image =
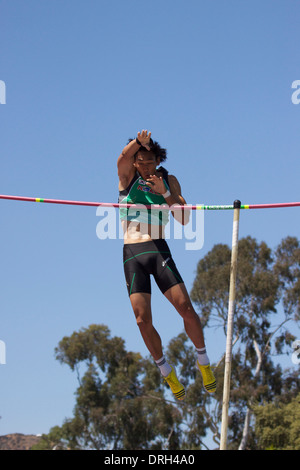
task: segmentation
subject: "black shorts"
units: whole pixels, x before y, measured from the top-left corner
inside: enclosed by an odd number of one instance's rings
[[[151,281],[150,277],[152,274],[162,293],[165,293],[170,287],[183,282],[171,254],[169,247],[164,239],[158,239],[145,242],[130,244],[125,244],[123,250],[123,254],[124,270],[127,286],[129,296],[134,293],[151,293]]]

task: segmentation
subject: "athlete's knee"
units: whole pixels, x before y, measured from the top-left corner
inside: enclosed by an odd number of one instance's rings
[[[136,306],[133,308],[136,320],[137,325],[141,328],[144,328],[152,324],[152,322],[151,313],[139,306]]]
[[[196,313],[193,307],[189,298],[184,298],[186,297],[179,299],[176,305],[177,310],[183,318],[189,320],[187,319],[194,318],[196,314]]]
[[[149,325],[152,325],[152,319],[148,315],[144,315],[143,314],[139,315],[136,315],[136,322],[139,327],[145,327]]]
[[[149,333],[153,330],[153,326],[151,318],[141,316],[136,318],[136,322],[141,334],[143,335],[146,334],[151,334]]]

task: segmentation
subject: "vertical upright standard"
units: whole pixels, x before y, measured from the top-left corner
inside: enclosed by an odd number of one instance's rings
[[[229,408],[230,390],[231,369],[232,355],[233,322],[234,318],[236,284],[237,263],[238,247],[239,219],[241,203],[238,199],[234,203],[233,229],[232,236],[232,244],[231,261],[230,278],[229,299],[228,308],[227,329],[225,362],[223,395],[222,418],[221,431],[220,450],[226,450],[227,446],[228,413]]]

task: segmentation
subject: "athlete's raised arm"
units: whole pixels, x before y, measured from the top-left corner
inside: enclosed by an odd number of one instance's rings
[[[143,131],[137,133],[137,138],[129,142],[123,149],[121,153],[118,158],[117,163],[120,189],[124,189],[129,181],[132,177],[135,172],[135,169],[133,165],[134,161],[134,156],[141,146],[150,151],[150,143],[151,133],[146,130],[141,130]]]

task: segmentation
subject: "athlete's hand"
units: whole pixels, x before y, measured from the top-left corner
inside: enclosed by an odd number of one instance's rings
[[[156,193],[161,194],[165,194],[167,190],[165,184],[163,180],[163,177],[159,177],[155,175],[149,175],[151,176],[147,179],[146,184],[152,188]]]
[[[142,132],[138,132],[137,135],[137,137],[142,146],[146,148],[148,150],[150,150],[150,145],[151,132],[147,133],[149,132],[146,130],[142,130]]]

